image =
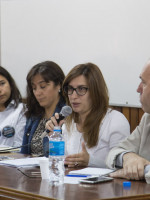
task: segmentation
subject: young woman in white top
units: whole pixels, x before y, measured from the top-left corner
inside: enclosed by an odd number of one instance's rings
[[[0,146],[9,146],[14,147],[21,146],[23,138],[24,131],[26,120],[25,115],[24,117],[25,108],[22,102],[22,99],[19,91],[14,80],[7,70],[0,66]]]
[[[129,124],[127,120],[122,113],[108,108],[109,103],[108,90],[104,79],[99,67],[92,63],[87,63],[85,64],[80,64],[74,67],[69,73],[66,77],[63,85],[63,89],[66,96],[67,104],[71,106],[73,111],[71,115],[64,120],[61,121],[59,125],[63,124],[62,131],[64,135],[66,143],[66,153],[65,164],[69,167],[87,166],[98,167],[106,167],[105,162],[106,157],[111,149],[119,143],[119,142],[130,134],[130,129]],[[56,113],[54,118],[53,116],[46,124],[46,128],[52,131],[54,127],[54,125],[58,125],[56,119],[60,117]]]

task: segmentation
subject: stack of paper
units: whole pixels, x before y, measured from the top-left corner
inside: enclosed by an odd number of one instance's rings
[[[0,161],[0,165],[7,165],[17,167],[32,166],[39,166],[39,160],[43,158],[44,157],[35,157],[33,158],[28,158],[18,159],[10,160]]]
[[[112,172],[115,171],[110,169],[104,168],[94,168],[89,167],[79,170],[74,170],[69,172],[69,175],[71,176],[65,176],[64,181],[64,183],[71,184],[79,184],[79,182],[80,180],[85,178],[88,177],[98,176],[107,175]]]
[[[99,176],[106,175],[114,171],[115,170],[104,168],[95,168],[89,167],[79,170],[74,170],[69,172],[69,174],[76,174],[79,175],[77,174],[84,175]]]

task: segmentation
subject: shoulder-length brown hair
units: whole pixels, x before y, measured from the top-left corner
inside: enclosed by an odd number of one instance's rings
[[[27,81],[27,105],[28,111],[27,109],[26,115],[27,117],[36,116],[43,116],[45,111],[43,107],[40,106],[33,93],[32,84],[32,80],[35,75],[40,74],[47,83],[51,80],[54,84],[56,86],[60,85],[60,92],[59,94],[61,99],[65,101],[62,92],[62,84],[64,80],[65,76],[63,71],[62,70],[59,65],[52,61],[45,61],[40,63],[39,63],[32,67],[28,74],[26,79]]]
[[[82,128],[83,132],[84,141],[86,142],[89,148],[96,146],[98,142],[100,125],[107,111],[109,103],[109,99],[107,86],[104,79],[99,67],[92,63],[88,63],[84,64],[80,64],[76,66],[69,72],[64,81],[63,86],[63,91],[65,86],[69,86],[67,85],[71,82],[70,81],[79,76],[82,75],[86,78],[88,87],[90,89],[88,89],[92,103],[92,107],[89,113],[86,118]],[[77,124],[79,120],[79,116],[78,113],[72,112],[72,113],[66,120],[66,124],[69,131],[70,129],[72,118]],[[67,104],[70,105],[68,95],[65,94],[66,98]]]
[[[9,103],[13,100],[14,100],[15,106],[15,108],[19,106],[18,105],[21,101],[22,103],[22,98],[19,90],[16,84],[14,79],[13,78],[7,70],[1,66],[0,67],[0,75],[1,75],[6,78],[9,83],[11,90],[11,94],[9,98],[5,103],[5,107],[7,107]]]

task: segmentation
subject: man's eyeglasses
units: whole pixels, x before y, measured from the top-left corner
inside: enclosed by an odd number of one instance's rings
[[[79,96],[81,96],[85,95],[88,89],[88,88],[84,86],[80,86],[76,88],[74,88],[71,86],[65,86],[64,88],[64,92],[68,95],[72,95],[75,90],[76,92]]]

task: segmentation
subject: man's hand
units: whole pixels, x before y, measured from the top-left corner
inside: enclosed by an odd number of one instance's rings
[[[144,179],[144,168],[145,166],[150,164],[150,162],[134,153],[130,153],[132,152],[124,154],[123,159],[123,169],[118,170],[115,172],[110,174],[110,176],[116,178],[114,177],[118,178],[116,177],[125,178],[131,180],[131,179],[134,180],[140,180]]]

